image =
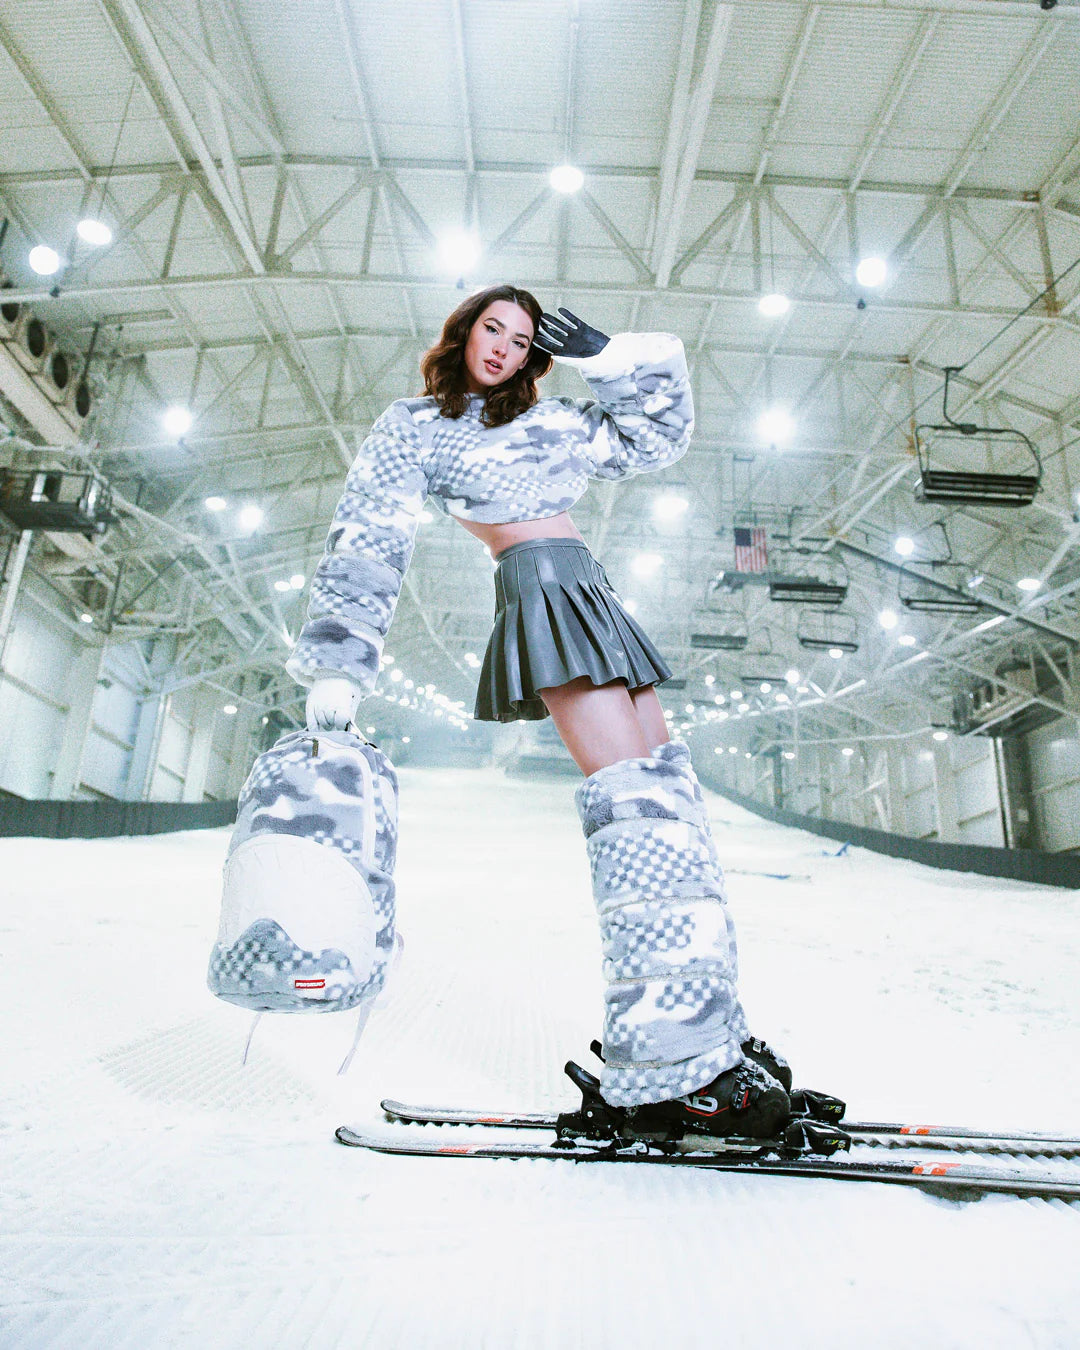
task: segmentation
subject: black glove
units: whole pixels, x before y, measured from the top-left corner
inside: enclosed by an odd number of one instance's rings
[[[538,330],[532,344],[556,357],[584,358],[592,356],[600,352],[609,342],[608,336],[586,324],[569,310],[559,307],[559,314],[565,317],[561,319],[547,313],[542,313]]]

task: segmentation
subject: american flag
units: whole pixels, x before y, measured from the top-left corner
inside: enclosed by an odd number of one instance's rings
[[[734,527],[734,547],[735,571],[749,573],[761,573],[767,570],[766,533],[764,527]]]

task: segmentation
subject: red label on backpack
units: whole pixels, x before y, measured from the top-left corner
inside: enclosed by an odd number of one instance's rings
[[[319,989],[324,989],[326,985],[325,979],[320,978],[318,979],[298,979],[294,980],[294,988],[298,990]]]

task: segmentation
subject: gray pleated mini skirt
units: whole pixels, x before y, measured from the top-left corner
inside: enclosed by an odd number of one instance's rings
[[[621,679],[631,689],[663,683],[673,674],[647,635],[622,605],[601,566],[584,543],[571,537],[528,539],[499,552],[494,576],[496,601],[494,625],[482,665],[473,719],[490,721],[541,720],[550,714],[536,691],[587,675],[597,686]]]

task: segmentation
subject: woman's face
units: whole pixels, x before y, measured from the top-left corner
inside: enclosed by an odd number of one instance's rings
[[[528,312],[515,303],[507,300],[496,300],[491,303],[474,322],[467,341],[464,354],[467,386],[470,393],[483,395],[512,377],[527,360],[533,336],[533,324]]]

